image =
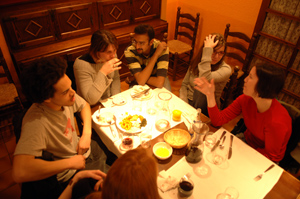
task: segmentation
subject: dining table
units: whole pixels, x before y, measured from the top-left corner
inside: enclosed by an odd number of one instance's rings
[[[151,89],[151,95],[149,99],[142,100],[140,104],[140,111],[147,119],[147,125],[144,131],[152,135],[149,148],[147,148],[148,153],[154,156],[157,162],[159,175],[158,180],[163,181],[165,176],[170,176],[178,181],[189,172],[190,178],[194,183],[194,187],[192,195],[187,198],[194,199],[214,199],[228,187],[233,187],[238,191],[240,199],[266,198],[267,199],[293,199],[300,198],[300,181],[276,164],[249,146],[235,135],[232,142],[232,156],[220,165],[216,165],[212,160],[212,154],[211,149],[204,144],[203,156],[201,161],[197,163],[191,163],[186,160],[185,153],[187,146],[180,149],[173,148],[173,152],[170,158],[163,160],[157,159],[152,152],[154,144],[158,142],[164,142],[164,132],[158,131],[155,127],[155,119],[156,115],[147,115],[147,110],[157,99],[158,94],[164,92],[169,93],[173,96],[168,102],[171,111],[176,109],[182,111],[182,118],[178,121],[170,120],[170,129],[177,128],[188,131],[192,123],[200,113],[197,110],[164,88]],[[126,112],[131,111],[136,102],[132,98],[132,88],[101,101],[100,107],[96,106],[92,108],[93,128],[109,150],[118,157],[127,152],[120,148],[122,131],[116,123],[118,115]],[[202,122],[207,124],[212,132],[219,138],[224,131],[226,132],[225,146],[224,150],[229,151],[231,132],[222,127],[215,127],[210,123],[210,119],[204,115],[200,114]],[[97,114],[111,112],[114,116],[114,125],[100,125],[95,119]],[[158,190],[162,199],[174,199],[181,198],[176,187],[167,191]],[[135,133],[133,143],[133,148],[141,147],[140,144],[139,133]],[[275,166],[264,174],[260,180],[255,181],[254,178],[265,171],[271,165]],[[114,103],[116,100],[123,102],[118,105]],[[205,168],[205,173],[201,172]]]

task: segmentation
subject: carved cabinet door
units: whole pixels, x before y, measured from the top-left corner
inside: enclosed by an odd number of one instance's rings
[[[8,40],[12,49],[16,50],[29,47],[38,45],[38,44],[50,42],[56,40],[55,36],[55,32],[51,16],[51,12],[47,10],[41,10],[41,11],[12,15],[8,17],[3,19],[3,24],[5,28]]]
[[[130,16],[131,12],[130,1],[128,0],[120,0],[118,1],[110,1],[100,2],[99,1],[98,6],[100,21],[100,27],[107,29],[118,27],[126,25],[130,23]]]
[[[159,0],[133,0],[132,13],[134,21],[135,22],[143,21],[160,17],[160,9],[161,1]]]
[[[98,22],[97,16],[97,12],[93,7],[94,3],[85,3],[87,4],[82,4],[63,7],[57,8],[55,10],[55,16],[56,18],[55,23],[57,31],[57,37],[60,39],[66,39],[79,36],[91,34],[95,31],[96,31]]]

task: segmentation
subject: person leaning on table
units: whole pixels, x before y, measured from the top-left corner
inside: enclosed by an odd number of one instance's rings
[[[54,58],[50,59],[42,59],[38,60],[28,67],[24,68],[21,79],[23,91],[29,101],[33,102],[23,118],[20,138],[15,148],[12,170],[12,176],[16,183],[31,182],[22,185],[22,198],[57,198],[68,182],[77,170],[86,169],[101,169],[103,172],[106,168],[105,162],[106,156],[99,146],[95,142],[91,140],[91,111],[90,106],[85,100],[78,96],[71,86],[71,81],[65,73],[67,65],[65,61],[59,58]],[[79,111],[82,118],[83,124],[82,136],[78,138],[74,122],[74,113]],[[46,152],[51,153],[51,157],[47,162],[44,155]],[[52,180],[41,181],[50,178]]]
[[[197,90],[194,89],[194,79],[198,77],[204,77],[209,80],[214,79],[215,83],[215,96],[217,105],[220,109],[220,98],[223,90],[231,74],[231,67],[224,62],[224,55],[226,51],[226,43],[223,35],[218,33],[213,33],[208,35],[204,41],[203,47],[202,47],[197,55],[191,62],[191,64],[184,78],[181,86],[179,95],[182,100],[188,103],[195,108],[201,108],[203,114],[208,116],[206,96]]]
[[[116,53],[118,46],[117,40],[114,34],[107,30],[99,30],[94,32],[91,38],[91,44],[89,49],[89,53],[83,55],[77,58],[74,63],[74,75],[76,80],[77,92],[80,96],[84,98],[90,105],[94,105],[101,100],[112,96],[121,92],[119,69],[120,71],[121,67],[118,66],[121,64],[120,60],[116,58]]]
[[[137,148],[127,152],[117,159],[109,170],[106,177],[102,176],[100,171],[95,170],[87,172],[85,171],[78,172],[73,179],[74,182],[69,184],[65,190],[62,194],[59,199],[67,199],[71,198],[73,189],[73,198],[74,196],[74,191],[80,189],[88,195],[84,199],[160,199],[157,186],[157,174],[158,176],[157,166],[156,162],[154,158],[148,154],[146,150],[142,148]],[[81,184],[87,184],[80,181],[78,180],[83,178],[92,178],[99,181],[95,183],[94,190],[83,190]],[[102,191],[98,191],[100,186]],[[101,185],[103,181],[104,178],[104,183]],[[84,195],[83,193],[80,195]]]
[[[194,84],[196,89],[206,95],[208,104],[208,111],[213,125],[220,126],[228,122],[241,114],[242,114],[247,129],[244,133],[245,140],[249,145],[274,162],[279,162],[284,156],[287,144],[291,134],[292,128],[292,121],[287,111],[275,98],[283,88],[285,79],[284,71],[280,68],[267,64],[260,64],[251,68],[251,71],[244,81],[243,94],[236,99],[232,104],[222,111],[220,112],[216,105],[215,96],[215,87],[213,78],[209,83],[204,77],[195,79]]]

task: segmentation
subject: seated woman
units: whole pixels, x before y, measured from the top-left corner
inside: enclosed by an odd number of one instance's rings
[[[90,105],[94,105],[102,99],[104,99],[121,92],[120,83],[120,78],[119,71],[122,67],[117,67],[122,63],[116,57],[116,51],[118,47],[117,39],[110,31],[104,30],[99,30],[92,34],[90,48],[88,53],[77,58],[74,63],[74,73],[76,81],[77,93],[87,101]]]
[[[75,189],[84,189],[83,192],[90,191],[92,189],[86,189],[86,181],[79,186],[76,185],[80,179],[86,178],[90,178],[94,179],[98,181],[94,186],[95,191],[86,196],[85,199],[133,199],[160,199],[157,186],[157,174],[158,176],[157,165],[155,159],[147,153],[146,149],[140,148],[136,148],[138,149],[131,150],[127,152],[117,159],[109,170],[107,175],[99,170],[81,171],[76,174],[71,181],[60,197],[62,199],[77,198],[72,195],[72,188],[73,190],[73,194]],[[96,191],[101,187],[102,192]],[[80,197],[81,199],[83,194],[82,193]]]
[[[292,128],[292,123],[288,112],[275,98],[283,88],[285,79],[284,71],[280,68],[267,64],[260,64],[252,68],[249,74],[244,81],[243,94],[236,99],[232,104],[222,111],[220,112],[216,105],[215,96],[215,91],[214,78],[210,82],[203,78],[196,78],[194,82],[195,88],[205,94],[207,98],[209,115],[213,125],[220,126],[228,122],[241,114],[242,114],[247,129],[244,133],[245,140],[249,145],[274,162],[279,162],[284,156],[287,144],[291,134]]]
[[[209,80],[214,79],[215,81],[215,96],[218,107],[220,107],[220,98],[223,90],[231,74],[231,67],[223,61],[226,50],[226,43],[224,39],[224,36],[218,33],[214,33],[207,36],[204,42],[204,46],[200,50],[197,56],[193,59],[189,68],[183,80],[182,85],[180,89],[180,98],[195,108],[201,108],[203,114],[208,115],[207,110],[207,104],[205,95],[198,91],[194,89],[194,79],[198,77],[204,77]]]

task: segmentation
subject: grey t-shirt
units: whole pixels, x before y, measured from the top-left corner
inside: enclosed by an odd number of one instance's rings
[[[53,110],[42,104],[34,103],[28,110],[23,119],[22,126],[21,136],[19,141],[16,147],[14,155],[22,154],[31,155],[37,157],[41,157],[43,150],[47,151],[53,154],[55,160],[64,159],[69,158],[77,154],[76,148],[79,140],[76,130],[74,122],[74,113],[82,110],[86,103],[81,97],[76,94],[75,97],[75,102],[73,106],[64,106],[62,111],[57,111]],[[67,170],[63,172],[56,175],[59,181],[65,181],[69,179],[75,172],[75,170]]]

